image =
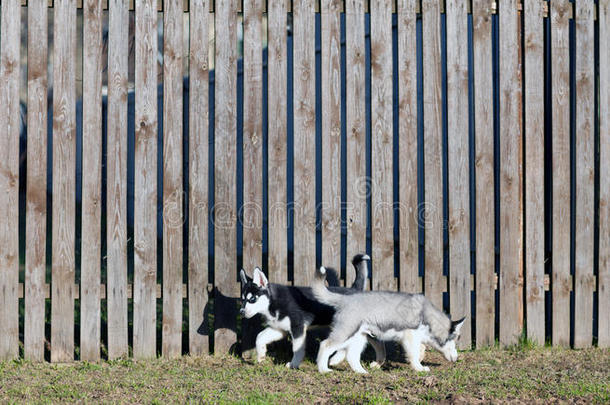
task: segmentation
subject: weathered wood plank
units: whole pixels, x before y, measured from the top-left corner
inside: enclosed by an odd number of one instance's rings
[[[399,122],[399,203],[399,238],[400,253],[399,257],[400,281],[399,290],[406,292],[416,292],[420,287],[418,276],[418,220],[417,213],[418,209],[417,184],[417,74],[416,51],[416,0],[400,0],[397,5],[398,21],[398,38]]]
[[[593,224],[594,212],[594,90],[595,85],[594,60],[594,1],[577,1],[576,6],[576,60],[575,65],[576,75],[576,176],[575,267],[575,303],[574,310],[576,314],[574,325],[574,348],[589,347],[592,343],[593,290],[595,285],[595,279],[593,272],[594,228]]]
[[[476,217],[476,321],[476,344],[477,348],[494,345],[495,301],[495,295],[494,291],[497,284],[495,274],[495,245],[494,236],[495,232],[494,201],[494,152],[493,119],[492,53],[491,30],[491,14],[488,0],[473,0],[473,40],[474,74],[475,139]]]
[[[293,78],[294,88],[294,193],[294,279],[295,285],[309,285],[314,275],[316,252],[316,241],[315,156],[315,135],[316,129],[315,102],[316,98],[315,89],[315,40],[315,12],[313,0],[302,0],[294,3],[293,8],[294,70]]]
[[[365,98],[365,35],[364,0],[346,0],[346,99],[351,101],[346,104],[346,150],[347,154],[346,171],[347,183],[346,206],[347,236],[347,259],[350,260],[355,255],[366,251],[367,203],[366,152],[366,146],[365,133],[366,129]],[[351,285],[355,276],[354,272],[346,270],[346,285]]]
[[[448,134],[449,232],[449,261],[450,265],[449,280],[450,311],[453,319],[466,318],[457,347],[463,349],[471,348],[470,283],[470,243],[469,132],[468,65],[468,26],[466,0],[448,0],[446,4],[447,32],[447,78]]]
[[[215,327],[214,354],[227,353],[236,341],[236,323],[237,307],[232,298],[240,296],[237,282],[236,255],[236,106],[236,84],[237,76],[236,49],[233,45],[237,44],[237,19],[235,2],[231,0],[221,0],[216,2],[215,25],[216,51],[215,80],[215,161],[214,165],[215,193],[214,219],[215,239]]]
[[[99,293],[99,286],[101,278],[101,192],[102,124],[102,57],[102,12],[101,3],[97,0],[85,0],[84,9],[83,43],[87,45],[83,47],[83,141],[82,216],[81,221],[82,225],[81,248],[80,349],[81,360],[96,361],[100,359],[101,309]]]
[[[209,337],[207,333],[201,334],[197,332],[201,324],[207,325],[207,320],[203,319],[207,315],[208,295],[207,285],[208,279],[208,187],[209,165],[208,129],[209,111],[208,107],[209,77],[208,51],[209,7],[208,0],[192,0],[190,6],[190,34],[189,115],[189,247],[188,280],[189,330],[189,354],[194,355],[209,354]]]
[[[136,0],[136,23],[135,84],[136,92],[135,107],[135,181],[134,204],[135,208],[134,225],[134,278],[133,331],[133,353],[135,358],[151,358],[156,356],[156,298],[155,289],[157,273],[157,152],[157,22],[156,3],[152,0]]]
[[[107,298],[108,320],[108,359],[119,358],[128,354],[127,260],[127,104],[128,78],[128,41],[124,40],[129,36],[129,17],[127,0],[111,0],[109,7],[108,87],[107,170],[107,273],[108,291]]]
[[[434,304],[442,309],[442,292],[445,288],[442,284],[443,260],[443,207],[442,184],[442,152],[441,148],[442,130],[441,66],[440,37],[440,4],[435,0],[422,0],[423,48],[423,74],[424,82],[423,86],[424,106],[424,191],[425,197],[423,217],[425,229],[425,261],[424,291],[426,296],[431,299]]]
[[[341,261],[341,67],[340,16],[342,1],[338,0],[322,0],[321,9],[322,79],[322,220],[322,264],[336,269],[340,269]]]
[[[1,222],[0,231],[0,322],[2,333],[0,333],[0,360],[15,358],[18,356],[19,333],[19,319],[17,290],[18,286],[19,262],[18,217],[17,213],[19,188],[19,85],[20,63],[20,0],[4,0],[2,4],[1,19],[0,90],[0,154],[0,212]]]
[[[553,199],[552,229],[552,345],[566,346],[570,345],[570,291],[571,287],[570,274],[570,242],[571,232],[570,227],[571,219],[570,198],[570,85],[569,62],[569,20],[573,4],[566,0],[554,0],[550,5],[551,9],[552,105],[552,174]]]

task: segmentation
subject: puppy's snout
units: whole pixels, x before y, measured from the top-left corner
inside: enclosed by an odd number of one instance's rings
[[[245,309],[243,308],[240,309],[240,314],[243,315],[245,315]]]

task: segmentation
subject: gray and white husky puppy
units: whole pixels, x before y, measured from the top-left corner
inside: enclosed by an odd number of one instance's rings
[[[269,283],[263,272],[258,267],[254,269],[252,278],[248,277],[243,269],[240,271],[241,287],[242,315],[248,318],[261,314],[267,327],[257,335],[256,340],[257,361],[261,361],[265,358],[268,344],[281,339],[289,334],[292,340],[293,358],[286,366],[290,368],[298,368],[305,354],[305,341],[307,329],[312,326],[327,326],[331,323],[335,311],[332,307],[324,304],[315,299],[310,287],[288,286],[273,283]],[[356,272],[356,278],[351,288],[339,287],[330,287],[334,294],[341,295],[355,293],[364,289],[368,271],[367,263],[371,258],[366,255],[357,255],[351,260]],[[385,348],[383,343],[370,338],[372,344],[375,349],[378,364],[385,360]],[[331,364],[339,364],[345,357],[345,351],[340,350],[331,358]]]
[[[397,341],[402,345],[413,369],[417,371],[429,371],[428,367],[422,366],[420,358],[422,344],[431,346],[441,352],[448,361],[456,362],[458,355],[455,345],[465,318],[455,321],[433,305],[423,294],[411,294],[395,292],[373,291],[364,291],[348,295],[337,294],[329,290],[325,284],[326,269],[322,266],[317,270],[312,286],[313,294],[320,302],[334,307],[336,311],[331,326],[329,337],[320,344],[317,360],[318,370],[323,373],[330,371],[328,367],[329,355],[338,350],[347,350],[346,357],[351,368],[358,373],[367,373],[360,363],[360,356],[369,336],[384,341]]]

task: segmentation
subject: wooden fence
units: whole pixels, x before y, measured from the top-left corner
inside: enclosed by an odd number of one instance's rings
[[[347,264],[354,253],[368,251],[372,257],[371,288],[423,292],[455,317],[468,316],[460,347],[515,344],[523,332],[535,342],[580,347],[610,345],[610,1],[424,0],[247,0],[135,1],[55,0],[50,9],[47,0],[2,0],[0,47],[0,358],[64,361],[123,357],[175,356],[229,351],[239,338],[237,325],[238,269],[262,265],[273,283],[308,285],[318,263],[341,268],[348,285],[354,274]],[[20,126],[20,94],[27,90],[27,142]],[[135,93],[134,129],[128,124],[129,103]],[[135,60],[130,59],[130,34],[135,31]],[[77,104],[82,106],[82,135],[77,127]],[[162,77],[162,99],[158,100],[158,77]]]

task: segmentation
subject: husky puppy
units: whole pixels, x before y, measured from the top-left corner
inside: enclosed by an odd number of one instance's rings
[[[292,340],[293,358],[286,366],[290,368],[298,368],[305,354],[305,341],[307,329],[311,326],[326,326],[330,324],[335,312],[333,308],[316,300],[310,287],[285,286],[279,284],[269,283],[265,275],[259,268],[255,268],[252,279],[248,277],[242,268],[240,275],[242,290],[242,307],[240,312],[248,319],[258,314],[262,315],[267,327],[256,336],[257,361],[262,361],[265,357],[268,344],[281,339],[289,334]],[[368,271],[367,261],[371,259],[366,255],[356,255],[352,262],[356,270],[356,278],[351,288],[337,287],[330,287],[334,293],[340,295],[363,291]],[[375,349],[378,364],[385,360],[385,347],[382,343],[371,338],[371,343]],[[345,351],[339,351],[331,360],[332,364],[337,364],[345,358]]]
[[[325,286],[326,269],[322,266],[316,272],[312,288],[315,298],[323,303],[334,307],[336,311],[331,327],[329,337],[320,344],[317,360],[318,370],[323,373],[330,371],[328,367],[329,356],[335,351],[347,349],[347,360],[353,370],[359,373],[367,373],[360,363],[360,356],[369,336],[384,341],[396,341],[401,343],[413,369],[417,371],[429,371],[429,368],[421,365],[420,355],[421,345],[429,345],[441,352],[448,361],[456,362],[458,355],[455,345],[465,318],[453,321],[421,294],[410,294],[395,292],[370,291],[344,295],[334,293]]]

